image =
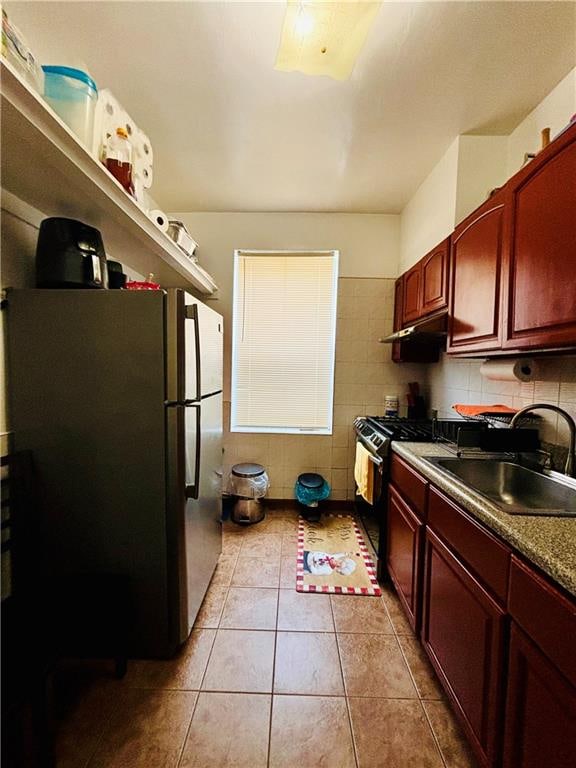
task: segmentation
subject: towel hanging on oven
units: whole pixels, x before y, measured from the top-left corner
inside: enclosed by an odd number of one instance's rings
[[[372,461],[370,452],[358,441],[356,443],[356,451],[354,475],[359,495],[369,504],[373,505],[374,489],[374,462]]]

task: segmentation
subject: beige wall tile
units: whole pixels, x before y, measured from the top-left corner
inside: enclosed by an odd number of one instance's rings
[[[332,453],[332,465],[333,469],[347,469],[349,460],[348,455],[348,447],[339,447],[337,448],[333,448]]]
[[[336,426],[333,428],[332,443],[333,449],[348,446],[349,434],[351,431],[351,427],[347,426]]]
[[[332,487],[336,490],[346,490],[347,486],[347,474],[348,474],[346,469],[332,469]]]

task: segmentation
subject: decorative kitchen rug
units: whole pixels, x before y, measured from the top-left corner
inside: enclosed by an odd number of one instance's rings
[[[360,530],[353,517],[349,515],[323,515],[319,522],[310,522],[300,517],[299,521],[296,590],[300,592],[380,596],[381,592],[376,577],[376,570]]]

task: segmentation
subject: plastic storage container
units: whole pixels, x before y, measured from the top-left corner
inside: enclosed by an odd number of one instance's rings
[[[42,95],[44,91],[44,74],[38,61],[29,47],[26,40],[19,29],[9,18],[4,7],[2,13],[2,40],[1,49],[2,55],[10,64],[14,66],[25,79],[36,91]]]
[[[46,100],[54,110],[70,128],[87,148],[92,149],[95,107],[98,96],[97,86],[91,78],[84,71],[62,66],[42,66],[45,76],[44,89],[44,96]]]

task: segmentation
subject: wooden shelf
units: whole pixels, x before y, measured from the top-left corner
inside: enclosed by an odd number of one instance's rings
[[[66,125],[33,89],[28,86],[9,63],[0,58],[1,98],[1,155],[2,187],[49,216],[64,216],[78,219],[100,230],[109,256],[141,272],[152,272],[164,287],[192,287],[202,294],[212,294],[217,288],[212,278],[185,255],[171,239],[154,224],[136,202],[78,140]]]

